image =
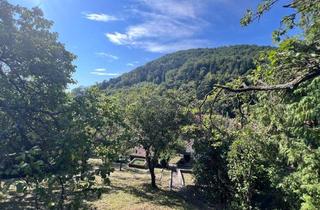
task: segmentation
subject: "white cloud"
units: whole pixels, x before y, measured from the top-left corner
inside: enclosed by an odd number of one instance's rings
[[[91,13],[89,14],[84,14],[86,18],[90,20],[103,22],[116,21],[120,19],[114,16],[101,13],[100,14],[96,13]]]
[[[91,74],[99,76],[118,76],[121,75],[117,73],[113,73],[99,72],[90,72]]]
[[[102,57],[110,58],[108,59],[118,60],[119,58],[120,57],[107,53],[103,52],[99,52],[95,54]]]
[[[140,48],[142,48],[150,52],[165,53],[174,52],[174,51],[191,49],[194,48],[202,48],[211,47],[212,45],[213,44],[206,40],[188,39],[190,40],[186,40],[174,42],[165,43],[151,42],[144,42],[140,43]]]
[[[107,73],[105,68],[99,68],[95,69],[89,73],[91,74],[99,76],[118,76],[121,74],[117,73]]]
[[[125,64],[130,67],[138,66],[137,65],[141,62],[137,61],[135,61]]]
[[[198,1],[192,0],[160,0],[162,1],[156,0],[143,0],[143,2],[153,10],[162,14],[163,14],[179,18],[196,18],[197,14],[197,11],[202,4]]]
[[[132,67],[134,67],[136,65],[132,63],[127,63],[127,66]]]
[[[93,71],[100,72],[105,72],[107,70],[104,68],[98,68]]]
[[[177,22],[170,20],[166,17],[158,17],[152,20],[141,24],[128,27],[126,33],[121,33],[117,32],[113,33],[107,33],[106,35],[109,40],[115,44],[122,45],[130,45],[134,44],[137,40],[145,38],[153,38],[158,39],[156,38],[168,39],[186,37],[191,37],[199,29],[197,26],[185,24],[181,22]]]
[[[113,43],[115,44],[122,45],[129,44],[129,38],[127,34],[123,34],[116,32],[114,33],[109,33],[105,34],[108,39]]]
[[[170,52],[193,47],[200,47],[207,46],[208,40],[200,40],[195,37],[206,27],[207,22],[198,17],[202,11],[203,5],[202,1],[188,0],[138,0],[140,3],[140,9],[134,9],[130,11],[135,14],[133,15],[142,18],[141,23],[129,26],[125,30],[125,32],[110,32],[105,34],[109,41],[117,45],[123,45],[137,48],[141,48],[147,51],[164,53],[165,52]]]

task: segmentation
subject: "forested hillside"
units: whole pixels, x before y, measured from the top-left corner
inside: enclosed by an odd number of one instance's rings
[[[114,88],[118,88],[129,87],[142,82],[148,82],[165,85],[170,88],[177,88],[189,82],[195,82],[197,89],[197,96],[202,97],[205,92],[209,91],[214,83],[225,83],[236,76],[245,74],[250,70],[254,68],[254,58],[258,58],[259,52],[272,48],[253,45],[236,45],[238,46],[223,47],[208,49],[192,49],[178,52],[166,55],[156,60],[150,62],[143,66],[137,68],[130,72],[126,73],[119,77],[106,81],[101,84],[101,89]]]

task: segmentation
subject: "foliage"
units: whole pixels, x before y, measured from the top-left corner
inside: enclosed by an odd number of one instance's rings
[[[14,185],[16,193],[32,193],[35,207],[53,208],[79,208],[79,194],[85,193],[94,186],[96,176],[100,176],[105,184],[109,184],[109,175],[113,170],[110,163],[126,153],[128,148],[140,145],[145,149],[151,179],[152,187],[156,187],[155,168],[160,158],[168,159],[185,139],[194,140],[194,175],[196,184],[202,192],[214,202],[231,209],[317,209],[320,205],[320,96],[319,92],[320,84],[320,0],[292,0],[284,6],[294,12],[283,18],[281,28],[275,31],[273,37],[278,44],[277,48],[243,45],[210,49],[196,49],[177,52],[160,58],[119,77],[87,89],[77,89],[69,93],[65,89],[72,81],[71,76],[76,68],[72,63],[75,58],[59,41],[56,33],[51,32],[52,23],[44,18],[41,10],[37,8],[29,9],[11,5],[4,0],[0,1],[0,178],[6,181],[0,187],[3,192],[9,192]],[[281,0],[262,0],[256,11],[249,10],[240,23],[248,25],[278,4]],[[93,167],[87,162],[92,156],[102,160],[101,167]],[[290,30],[297,28],[300,36],[289,36]]]
[[[318,102],[320,54],[319,35],[319,1],[305,1],[295,0],[285,6],[293,9],[294,15],[283,19],[284,28],[275,32],[275,40],[280,42],[279,47],[262,54],[257,61],[257,67],[250,74],[233,81],[225,86],[212,90],[212,97],[223,91],[213,105],[207,97],[202,108],[201,113],[205,116],[215,119],[214,113],[219,113],[222,103],[228,100],[231,105],[231,112],[227,112],[224,116],[230,117],[229,121],[234,122],[236,126],[228,132],[233,138],[228,147],[227,164],[228,177],[230,178],[232,191],[229,206],[235,208],[250,209],[254,208],[261,209],[316,209],[319,205],[319,115],[320,117]],[[260,17],[274,5],[279,2],[266,0],[261,3],[256,12],[250,11],[241,22],[245,25]],[[300,38],[283,36],[294,27],[299,27],[303,30]],[[248,85],[252,87],[269,87],[267,92],[261,92],[257,89],[245,90]],[[220,123],[216,122],[216,131],[231,127]],[[203,173],[210,172],[206,165],[200,165]],[[272,88],[279,84],[287,84],[284,89]],[[223,136],[223,142],[230,142],[229,136]],[[207,155],[207,149],[203,149],[200,154]],[[224,165],[216,165],[222,170],[226,170]],[[301,78],[301,82],[297,83],[291,82]],[[207,125],[203,130],[209,130]],[[206,125],[205,120],[201,124]],[[215,195],[220,194],[212,191]],[[219,142],[216,138],[214,142]]]
[[[51,32],[52,22],[44,19],[42,11],[38,8],[28,9],[18,6],[11,5],[5,1],[1,0],[0,5],[0,138],[0,179],[4,179],[5,186],[0,189],[5,193],[11,190],[10,186],[14,185],[17,193],[33,194],[36,208],[64,208],[67,204],[71,208],[76,208],[80,201],[76,192],[88,189],[94,184],[94,175],[100,174],[108,184],[108,175],[111,171],[111,161],[117,149],[113,143],[122,139],[125,132],[122,116],[114,103],[96,88],[80,91],[75,95],[66,93],[66,86],[72,82],[71,76],[76,68],[72,63],[75,58],[59,41],[56,33]],[[98,169],[91,168],[87,161],[92,156],[103,157],[103,165]]]
[[[49,190],[46,203],[50,206],[55,205],[50,199],[50,189],[53,184],[61,184],[61,198],[64,193],[63,185],[66,174],[72,174],[76,173],[75,165],[77,160],[71,158],[73,153],[66,153],[76,142],[70,139],[67,150],[62,149],[66,146],[65,136],[67,131],[63,128],[68,124],[68,120],[63,114],[68,109],[65,105],[68,99],[64,90],[68,83],[72,82],[71,75],[74,71],[73,61],[75,57],[65,49],[63,45],[57,41],[57,34],[50,32],[51,22],[44,19],[41,10],[35,8],[31,10],[17,6],[13,6],[4,1],[0,1],[0,41],[1,50],[0,63],[1,67],[0,74],[0,113],[1,159],[0,163],[1,171],[1,178],[22,178],[16,182],[8,182],[4,189],[9,188],[10,184],[16,184],[18,192],[25,192],[28,186],[33,188],[36,193],[41,194],[42,189],[41,183],[47,181]],[[71,164],[68,168],[65,164]]]
[[[137,101],[128,106],[128,111],[127,109],[129,125],[132,131],[133,138],[137,145],[141,145],[146,151],[146,158],[151,177],[151,181],[152,187],[156,187],[154,169],[156,167],[159,157],[167,150],[175,144],[179,133],[179,129],[181,122],[181,109],[179,105],[173,98],[169,98],[169,96],[157,94],[155,91],[148,95],[141,95]]]
[[[214,83],[222,83],[228,81],[236,76],[245,74],[255,66],[253,62],[254,57],[258,55],[258,52],[270,49],[270,47],[262,47],[251,45],[240,45],[238,46],[223,47],[212,49],[193,49],[174,53],[162,57],[121,76],[102,83],[100,87],[107,90],[124,88],[145,82],[163,85],[168,89],[176,88],[177,89],[188,84],[195,84],[197,98],[202,98],[211,90]]]

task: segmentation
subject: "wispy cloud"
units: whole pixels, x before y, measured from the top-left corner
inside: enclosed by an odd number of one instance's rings
[[[96,55],[110,59],[114,60],[118,60],[119,58],[119,57],[108,53],[102,52],[97,52]]]
[[[120,45],[135,45],[139,41],[143,39],[162,39],[158,41],[169,39],[176,39],[181,38],[192,37],[199,28],[198,26],[190,25],[186,24],[182,22],[175,22],[166,17],[154,17],[154,19],[147,22],[141,24],[128,27],[126,33],[121,33],[117,32],[113,33],[107,33],[106,35],[109,40],[114,43]]]
[[[112,73],[100,72],[91,72],[91,74],[99,76],[113,76],[111,77],[115,76],[119,76],[121,74],[116,73]]]
[[[99,68],[95,69],[89,73],[91,74],[99,76],[110,76],[108,77],[118,76],[121,74],[117,73],[109,73],[105,72],[108,71],[104,68]]]
[[[138,66],[137,65],[141,62],[137,61],[135,61],[125,64],[130,67]]]
[[[123,34],[116,32],[114,33],[107,33],[105,34],[106,36],[112,43],[120,45],[128,44],[130,43],[129,36],[130,35],[125,34]]]
[[[127,66],[132,67],[134,67],[136,65],[132,63],[127,63]]]
[[[107,70],[104,68],[98,68],[93,71],[97,72],[105,72]]]
[[[110,32],[105,34],[109,41],[117,45],[124,45],[143,49],[147,51],[165,53],[183,49],[186,49],[196,47],[204,47],[209,45],[208,40],[201,40],[195,37],[207,26],[207,22],[199,17],[204,7],[204,3],[201,1],[187,0],[138,0],[140,3],[138,9],[132,9],[131,12],[142,19],[141,23],[129,26],[125,30],[125,32]]]
[[[146,42],[140,43],[140,47],[150,52],[156,52],[163,53],[172,52],[180,50],[185,50],[189,49],[202,47],[202,48],[206,47],[210,47],[212,44],[212,43],[206,40],[196,39],[184,39],[186,40],[179,41],[172,43],[168,43],[150,42]]]
[[[87,19],[95,21],[105,22],[114,21],[120,20],[120,19],[114,16],[101,13],[83,13]]]
[[[155,0],[142,0],[142,2],[143,2],[153,10],[159,13],[173,17],[180,18],[196,18],[198,11],[197,11],[202,4],[198,1],[190,0],[161,0],[163,1]]]

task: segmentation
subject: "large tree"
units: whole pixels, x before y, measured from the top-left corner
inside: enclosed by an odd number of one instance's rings
[[[0,69],[0,107],[1,167],[4,164],[11,167],[2,170],[1,176],[12,176],[19,175],[19,170],[15,169],[17,163],[12,160],[23,156],[24,158],[26,154],[33,154],[40,149],[48,150],[47,154],[43,154],[38,159],[42,159],[48,171],[50,158],[56,157],[59,150],[54,148],[61,146],[64,133],[60,132],[63,126],[63,122],[59,119],[65,111],[64,105],[67,99],[65,90],[68,84],[72,82],[71,75],[75,71],[75,67],[72,63],[75,56],[66,50],[63,44],[59,43],[57,34],[50,31],[52,23],[44,18],[41,10],[35,7],[31,10],[18,6],[13,6],[2,0],[0,2]],[[25,172],[31,173],[37,169],[31,166]],[[27,157],[24,161],[29,161]]]
[[[228,135],[222,137],[225,143],[229,142],[229,151],[227,157],[227,167],[218,165],[221,171],[227,170],[230,181],[229,187],[232,191],[229,205],[238,208],[248,209],[257,208],[317,209],[320,204],[319,198],[320,193],[319,130],[319,119],[320,45],[320,0],[294,0],[282,5],[280,0],[263,0],[256,11],[249,10],[242,23],[246,25],[257,19],[262,18],[263,14],[277,4],[289,8],[292,13],[282,19],[280,29],[274,32],[273,37],[278,47],[262,54],[257,61],[257,68],[248,75],[237,79],[227,84],[214,84],[212,92],[205,97],[205,102],[201,103],[201,115],[211,118],[207,127],[207,121],[203,120],[203,129],[208,130],[214,134],[228,129]],[[221,114],[221,102],[232,104],[229,123],[220,123],[214,120],[217,114]],[[214,141],[213,146],[220,145],[220,139],[213,135]],[[297,28],[295,36],[289,36],[292,28]],[[229,129],[231,124],[235,125],[233,129]],[[207,151],[197,151],[201,154]],[[229,112],[223,114],[228,117]],[[219,176],[212,176],[213,180]],[[230,143],[229,136],[233,139]]]
[[[78,94],[67,93],[67,85],[73,82],[72,74],[75,70],[73,63],[75,56],[65,49],[64,45],[58,41],[58,35],[51,31],[52,22],[45,19],[42,12],[39,8],[28,9],[20,6],[13,6],[4,0],[0,0],[0,179],[5,180],[6,186],[0,190],[8,189],[11,184],[15,184],[18,192],[25,192],[30,189],[34,192],[36,208],[41,204],[54,207],[58,204],[60,209],[64,208],[64,201],[69,191],[88,188],[94,183],[95,172],[107,181],[111,169],[110,164],[116,149],[110,146],[112,141],[119,138],[117,131],[122,130],[121,117],[115,104],[101,92],[94,88],[78,92]],[[97,170],[92,170],[87,160],[92,156],[103,157],[104,164]],[[57,197],[57,186],[60,186],[60,193]]]

